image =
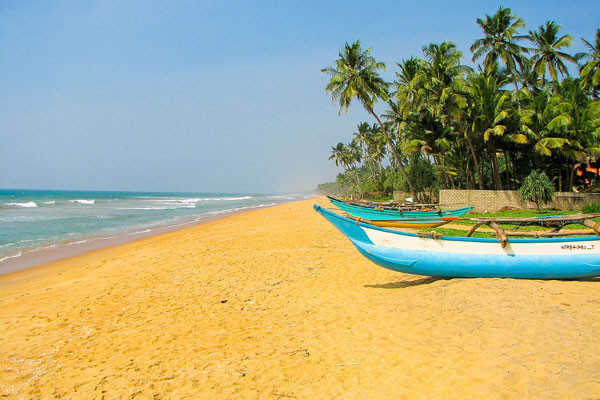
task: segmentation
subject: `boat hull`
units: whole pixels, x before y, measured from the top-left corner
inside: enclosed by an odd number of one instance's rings
[[[439,227],[443,225],[448,223],[449,221],[438,220],[426,221],[428,220],[414,221],[390,220],[370,220],[366,222],[379,227],[408,228],[416,229],[431,228]]]
[[[600,275],[600,237],[580,237],[537,239],[511,239],[504,249],[497,239],[457,237],[442,237],[437,239],[422,237],[413,233],[394,231],[349,219],[315,205],[314,208],[350,239],[350,240],[363,255],[380,266],[394,270],[411,274],[448,277],[489,277],[543,279],[570,279],[590,277]]]
[[[458,217],[462,216],[473,209],[473,207],[465,207],[453,210],[439,211],[402,211],[402,212],[395,210],[379,210],[374,208],[348,204],[333,198],[329,197],[330,202],[345,212],[356,217],[364,218],[372,220],[401,219],[427,218],[444,217]]]

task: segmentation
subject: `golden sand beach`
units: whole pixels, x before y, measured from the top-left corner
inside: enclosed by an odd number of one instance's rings
[[[438,279],[408,275],[379,268],[359,255],[346,238],[312,210],[312,199],[258,210],[66,259],[45,266],[0,277],[0,397],[20,399],[376,399],[499,398],[600,399],[600,280],[576,281],[553,281],[494,279]]]

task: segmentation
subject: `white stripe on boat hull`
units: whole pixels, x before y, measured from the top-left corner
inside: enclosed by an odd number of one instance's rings
[[[506,247],[502,248],[499,242],[469,242],[449,240],[436,240],[428,238],[400,235],[361,226],[361,228],[372,242],[377,246],[434,252],[452,253],[502,255],[555,255],[600,254],[600,242],[596,240],[571,242],[553,242],[521,243],[509,241]]]

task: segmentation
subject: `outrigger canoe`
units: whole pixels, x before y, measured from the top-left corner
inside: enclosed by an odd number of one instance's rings
[[[439,227],[446,224],[451,221],[459,219],[456,217],[422,218],[410,219],[402,219],[386,218],[373,220],[369,219],[349,217],[355,221],[361,221],[376,226],[394,228],[409,228],[413,229],[432,228]]]
[[[336,198],[332,196],[328,196],[344,203],[362,206],[379,209],[398,210],[403,210],[410,211],[408,210],[427,211],[436,210],[440,205],[436,203],[412,203],[414,202],[403,203],[395,201],[381,201],[359,200],[344,200]]]
[[[457,221],[458,217],[449,217],[423,218],[425,217],[417,218],[402,218],[398,219],[397,217],[385,215],[376,219],[368,219],[359,217],[355,217],[350,214],[346,213],[346,216],[354,221],[358,221],[377,226],[381,226],[387,228],[409,228],[413,229],[432,228],[436,228],[446,224],[451,221]]]
[[[454,237],[417,234],[393,230],[350,219],[314,204],[314,209],[322,215],[345,235],[364,256],[378,265],[400,272],[421,275],[447,277],[486,277],[548,279],[570,279],[590,277],[600,275],[600,236],[576,237],[520,238],[504,241],[492,238]]]
[[[466,207],[443,211],[403,211],[384,209],[378,209],[370,207],[356,205],[347,203],[332,197],[328,196],[329,201],[334,205],[343,211],[356,217],[373,220],[379,220],[386,216],[396,219],[406,219],[445,217],[460,217],[473,209],[473,207]]]

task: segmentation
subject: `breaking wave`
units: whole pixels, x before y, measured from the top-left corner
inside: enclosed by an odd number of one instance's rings
[[[33,201],[30,201],[26,202],[11,202],[5,203],[5,205],[10,206],[25,208],[33,208],[38,207],[36,203]]]
[[[23,254],[20,251],[19,252],[13,255],[11,255],[0,258],[0,262],[4,262],[6,260],[13,258],[17,258],[21,256]]]
[[[74,203],[85,205],[94,205],[95,203],[95,199],[72,199],[74,200],[69,200],[69,202]]]

